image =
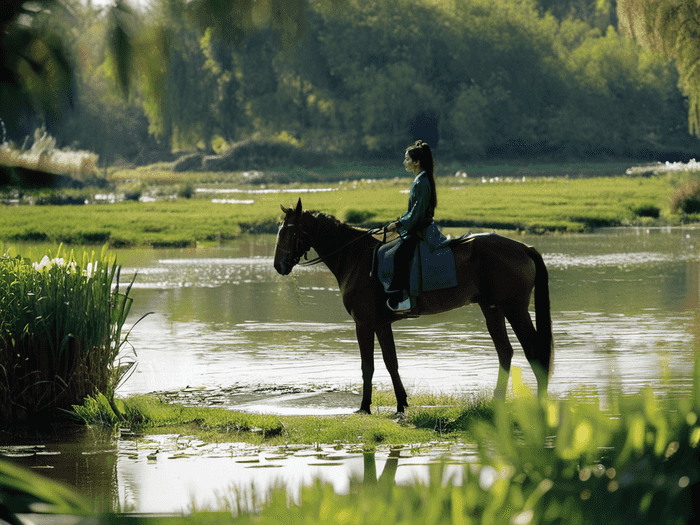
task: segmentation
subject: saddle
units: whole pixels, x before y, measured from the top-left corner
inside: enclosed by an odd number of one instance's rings
[[[412,299],[412,304],[424,292],[439,290],[458,286],[454,254],[449,246],[450,240],[442,234],[434,223],[421,232],[414,254],[409,263],[409,294]],[[394,240],[377,246],[374,253],[373,274],[381,283],[386,293],[395,292],[390,289],[394,273],[394,256],[400,240]]]

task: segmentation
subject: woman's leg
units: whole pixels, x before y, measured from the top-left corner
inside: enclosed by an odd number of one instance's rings
[[[391,294],[390,299],[392,300],[392,304],[400,302],[403,298],[404,291],[409,290],[409,264],[414,253],[418,240],[418,236],[410,236],[397,247],[394,258],[394,273],[390,289],[397,292]]]

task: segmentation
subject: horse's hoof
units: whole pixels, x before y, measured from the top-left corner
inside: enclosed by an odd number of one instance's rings
[[[371,412],[368,410],[366,410],[361,408],[353,413],[358,414],[371,415]]]
[[[402,421],[406,419],[407,417],[406,413],[402,411],[401,412],[397,412],[392,415],[392,419],[398,421]]]

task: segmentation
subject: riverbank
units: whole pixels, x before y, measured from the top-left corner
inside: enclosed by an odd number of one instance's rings
[[[323,182],[281,184],[216,182],[205,182],[198,173],[197,182],[188,181],[188,190],[178,197],[172,180],[164,184],[160,172],[141,171],[141,179],[124,182],[117,171],[111,175],[118,182],[113,193],[92,193],[72,198],[72,202],[90,202],[86,204],[24,204],[27,200],[9,199],[0,211],[0,240],[7,244],[25,242],[45,242],[77,245],[108,244],[112,247],[152,246],[156,247],[188,247],[213,244],[248,233],[275,233],[278,225],[280,204],[288,205],[301,198],[305,208],[327,212],[346,222],[367,228],[387,223],[403,213],[411,180],[405,175],[379,179],[369,178]],[[587,178],[508,176],[471,176],[465,172],[457,172],[455,176],[437,178],[439,203],[435,219],[442,228],[483,229],[535,233],[579,233],[601,227],[679,225],[697,221],[697,217],[671,213],[671,201],[677,179],[668,175],[625,175]],[[135,200],[123,200],[127,191],[133,191]],[[180,181],[189,179],[177,173]]]
[[[83,405],[75,408],[76,414],[88,424],[116,428],[121,436],[168,434],[186,435],[207,442],[222,442],[231,441],[268,446],[290,444],[338,443],[352,444],[371,451],[379,444],[405,444],[426,443],[437,438],[452,441],[471,439],[468,427],[477,421],[489,422],[492,416],[491,402],[486,395],[462,397],[421,393],[410,396],[411,407],[399,417],[395,413],[394,392],[379,390],[374,392],[373,415],[355,413],[359,404],[359,393],[351,390],[287,387],[277,385],[266,388],[221,389],[188,388],[177,391],[128,396],[110,403],[101,396],[87,399]]]

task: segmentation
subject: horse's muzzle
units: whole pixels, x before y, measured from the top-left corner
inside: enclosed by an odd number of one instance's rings
[[[291,265],[286,259],[287,258],[283,258],[279,261],[275,262],[274,267],[277,272],[281,275],[285,276],[290,274],[294,267],[296,263],[294,261]]]

